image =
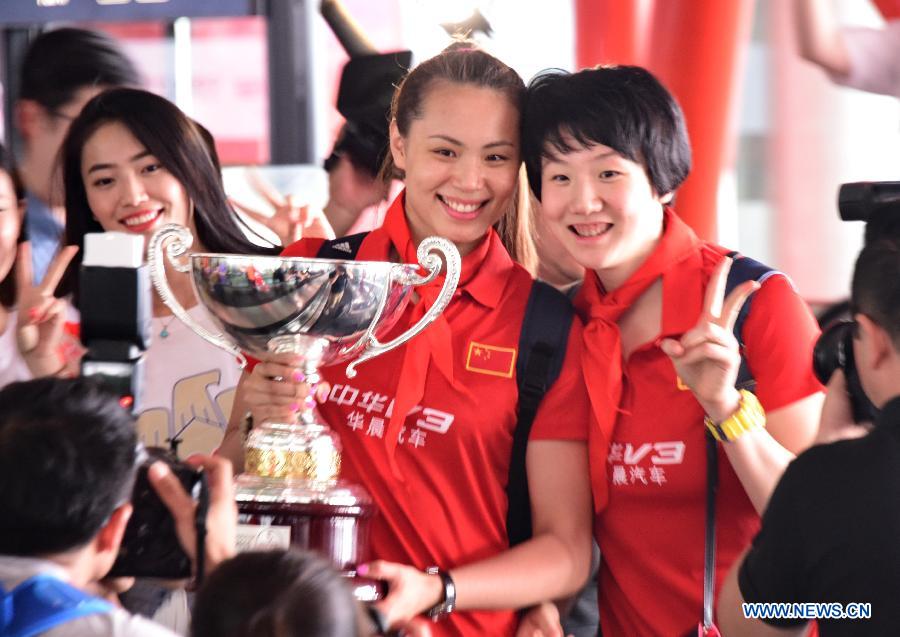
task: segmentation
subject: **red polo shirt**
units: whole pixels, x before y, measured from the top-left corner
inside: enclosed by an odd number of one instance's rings
[[[380,513],[372,527],[371,544],[374,557],[424,568],[433,565],[447,569],[486,558],[508,549],[505,519],[507,510],[506,485],[516,418],[517,390],[514,364],[524,312],[532,281],[526,270],[513,262],[494,231],[465,259],[457,293],[444,313],[448,327],[451,373],[429,362],[422,398],[390,441],[387,434],[398,384],[412,381],[402,370],[406,345],[360,365],[355,379],[346,379],[345,363],[321,369],[323,378],[332,385],[328,401],[319,407],[322,417],[339,433],[343,447],[342,478],[363,485],[374,498]],[[570,335],[566,361],[560,377],[544,398],[531,431],[531,439],[585,440],[591,413],[579,363],[582,344],[580,321],[575,320]],[[356,259],[388,261],[392,252],[406,255],[411,240],[400,196],[388,212],[384,225],[364,238]],[[433,626],[434,635],[513,635],[518,620],[511,611],[458,612]],[[315,256],[322,240],[308,240],[287,247],[286,256]],[[414,310],[409,306],[389,338],[410,326]]]
[[[607,482],[593,487],[597,494],[608,488],[607,506],[595,517],[595,532],[602,554],[599,593],[602,631],[605,637],[634,635],[676,637],[695,628],[702,615],[706,478],[704,413],[691,392],[680,386],[670,359],[659,349],[658,339],[635,350],[623,364],[624,373],[621,403],[614,423],[607,423],[600,436],[590,436],[591,463],[604,463],[606,471],[593,471]],[[781,275],[770,277],[755,294],[743,331],[745,355],[757,385],[756,393],[766,411],[775,410],[822,390],[811,369],[812,351],[819,329],[812,315],[787,278]],[[702,307],[704,291],[725,250],[698,241],[698,258],[688,258],[663,272],[662,336],[679,336],[695,325]],[[759,519],[722,448],[719,452],[720,482],[717,504],[716,593],[737,556],[749,544],[759,527]]]

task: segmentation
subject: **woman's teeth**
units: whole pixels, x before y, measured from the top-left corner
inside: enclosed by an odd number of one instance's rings
[[[147,223],[155,219],[158,215],[160,211],[150,211],[129,217],[123,220],[124,225],[129,226],[135,226]]]
[[[573,224],[571,227],[576,234],[582,237],[595,237],[600,235],[607,231],[611,226],[611,224],[605,223],[599,224]]]
[[[482,204],[480,203],[466,204],[454,201],[441,197],[441,201],[456,212],[465,213],[470,213],[474,212],[480,208]]]

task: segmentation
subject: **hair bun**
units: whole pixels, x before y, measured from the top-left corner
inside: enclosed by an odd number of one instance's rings
[[[455,36],[453,42],[443,49],[442,53],[467,52],[477,51],[484,52],[482,48],[473,40],[466,36]]]

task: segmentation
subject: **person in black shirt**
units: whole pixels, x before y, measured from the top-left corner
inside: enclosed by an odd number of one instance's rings
[[[816,615],[821,637],[852,635],[900,635],[900,490],[900,232],[887,230],[872,236],[857,259],[852,288],[855,328],[853,351],[864,390],[880,411],[872,431],[865,437],[812,447],[790,464],[769,501],[759,534],[727,579],[718,604],[718,621],[723,634],[732,637],[750,635],[782,637],[805,634],[809,615]],[[838,369],[830,380],[821,423],[823,429],[852,421],[844,374]],[[784,607],[791,617],[746,618],[744,602],[779,602],[804,605]]]

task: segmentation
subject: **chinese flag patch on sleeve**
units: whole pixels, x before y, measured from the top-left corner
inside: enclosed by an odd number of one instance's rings
[[[483,344],[470,340],[466,362],[466,369],[473,372],[509,378],[513,377],[515,370],[515,364],[517,353],[517,349]]]

